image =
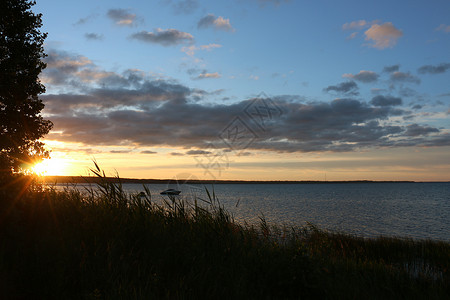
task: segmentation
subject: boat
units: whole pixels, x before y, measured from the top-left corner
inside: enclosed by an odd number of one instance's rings
[[[160,193],[162,195],[178,195],[182,192],[174,189],[168,189]]]

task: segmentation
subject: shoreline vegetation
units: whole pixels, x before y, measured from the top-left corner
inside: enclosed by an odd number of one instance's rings
[[[155,204],[148,188],[144,194],[125,194],[120,183],[112,182],[95,163],[93,171],[98,188],[86,194],[68,187],[63,191],[57,191],[49,185],[31,183],[23,177],[0,190],[0,299],[300,299],[448,299],[450,295],[450,242],[386,237],[363,238],[341,233],[325,231],[312,224],[295,227],[269,225],[262,216],[258,224],[238,224],[222,206],[215,192],[206,189],[208,199],[196,199],[192,204],[181,198],[168,196],[163,206]]]
[[[381,183],[424,183],[421,181],[388,181],[366,180],[331,181],[326,181],[304,180],[300,181],[280,180],[260,181],[244,180],[202,180],[180,179],[146,179],[128,178],[110,177],[106,176],[100,179],[99,177],[93,176],[42,176],[41,180],[46,183],[50,184],[55,183],[91,183],[96,184],[105,181],[110,183],[137,184],[164,184],[173,183],[177,181],[188,184],[266,184],[337,184],[360,183],[374,183],[372,184]],[[437,181],[444,183],[449,181]]]

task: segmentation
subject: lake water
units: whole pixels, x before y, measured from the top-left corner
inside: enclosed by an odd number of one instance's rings
[[[246,221],[250,223],[259,221],[259,217],[264,216],[267,222],[288,225],[304,225],[308,222],[315,224],[321,228],[353,234],[366,237],[385,236],[397,236],[423,239],[427,238],[450,241],[450,183],[324,183],[320,184],[233,184],[197,185],[185,184],[181,185],[153,184],[146,185],[152,193],[152,200],[161,203],[164,196],[158,193],[168,188],[175,188],[182,191],[181,196],[188,201],[197,198],[208,199],[205,187],[212,193],[213,189],[220,202],[234,217],[239,222]],[[140,192],[144,190],[141,184],[123,184],[124,189],[128,192]]]

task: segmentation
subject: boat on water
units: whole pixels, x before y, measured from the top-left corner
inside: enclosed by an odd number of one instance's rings
[[[160,193],[162,195],[178,195],[182,192],[181,191],[173,189],[168,189]]]

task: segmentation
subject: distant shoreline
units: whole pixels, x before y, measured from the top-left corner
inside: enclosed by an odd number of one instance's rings
[[[185,180],[181,179],[177,180],[171,179],[146,179],[124,178],[109,177],[103,178],[88,176],[43,176],[45,182],[50,183],[98,183],[105,180],[109,182],[115,182],[141,184],[165,184],[179,182],[179,183],[188,184],[331,184],[366,183],[428,183],[430,182],[414,181],[386,181],[364,180],[333,181],[316,181],[310,180],[300,181],[274,180],[270,181],[242,180]],[[444,183],[449,181],[441,181],[438,183]]]

